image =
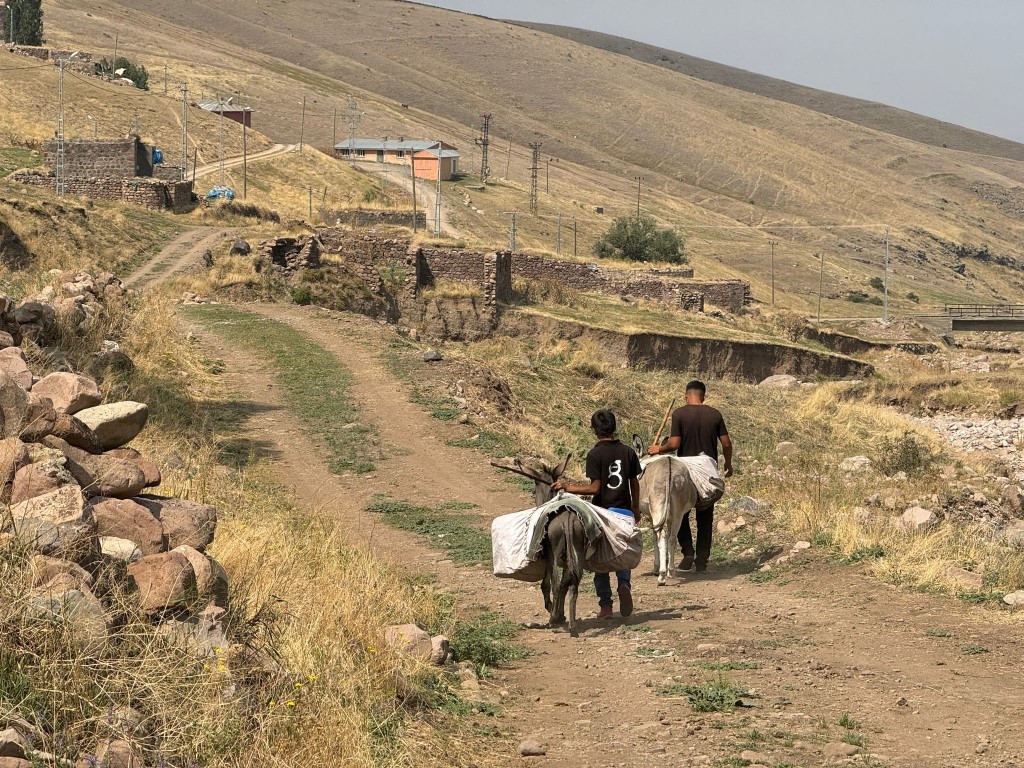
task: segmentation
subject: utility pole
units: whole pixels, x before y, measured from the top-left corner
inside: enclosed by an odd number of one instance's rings
[[[242,128],[243,140],[243,199],[247,199],[247,120],[246,118],[249,113],[243,112]]]
[[[117,64],[116,66],[117,57],[119,33],[115,31],[115,38],[113,54],[113,59],[111,63],[112,71],[117,69]]]
[[[333,112],[333,130],[332,151],[332,155],[334,154],[337,143],[337,125],[338,119],[337,108],[335,105]]]
[[[79,55],[77,51],[69,56],[60,60],[59,71],[58,102],[59,100],[57,134],[57,154],[55,176],[56,193],[58,197],[64,197],[66,185],[65,158],[65,138],[64,129],[65,125],[64,110],[64,76],[67,63]]]
[[[546,194],[550,193],[549,183],[550,177],[550,167],[551,159],[550,157],[546,159],[545,189]]]
[[[168,66],[164,65],[164,96],[167,96],[168,92],[168,74],[167,67]]]
[[[885,236],[885,250],[883,291],[884,295],[884,314],[883,321],[887,324],[889,321],[889,263],[890,255],[889,251],[890,235],[890,227],[886,225]]]
[[[516,211],[510,211],[505,214],[510,215],[511,219],[509,233],[509,251],[514,254],[516,249],[517,225],[517,215],[520,213]]]
[[[507,180],[509,178],[510,168],[511,151],[512,145],[512,140],[510,137],[506,158],[506,170],[504,178]]]
[[[418,229],[418,223],[416,191],[416,180],[415,157],[415,151],[410,156],[412,191],[412,199],[413,217],[412,228],[413,234],[416,234]]]
[[[637,181],[637,212],[636,214],[638,221],[640,217],[641,185],[642,181],[644,180],[644,176],[637,176],[633,178]]]
[[[556,235],[556,254],[560,256],[561,246],[561,233],[562,215],[559,211],[558,217]]]
[[[529,145],[532,151],[531,171],[530,212],[536,216],[537,213],[538,177],[539,167],[540,149],[543,145],[539,142],[531,142]]]
[[[181,177],[181,181],[186,181],[188,176],[187,167],[188,120],[188,87],[186,82],[181,85],[180,88],[182,95],[182,114],[181,159],[180,163]]]
[[[303,96],[302,103],[302,108],[300,122],[300,133],[298,150],[301,152],[303,148],[304,130],[304,122],[306,103],[306,98],[307,97]]]
[[[312,199],[312,186],[308,186],[308,213],[309,223],[312,223],[313,218]]]
[[[438,142],[437,153],[437,170],[435,200],[435,236],[441,237],[441,207],[442,203],[441,194],[441,159],[442,151],[441,144]]]
[[[574,257],[577,256],[577,223],[576,216],[573,216],[573,253]]]
[[[355,141],[357,127],[361,119],[361,115],[358,110],[358,103],[354,98],[349,98],[348,105],[349,145],[349,156],[350,162],[354,164],[356,156]]]
[[[219,185],[223,187],[225,183],[225,160],[224,137],[224,101],[219,95],[217,96],[220,115],[219,126],[219,141],[220,163],[220,178]]]
[[[481,136],[475,140],[476,144],[481,147],[481,168],[480,175],[482,183],[485,182],[489,174],[488,152],[489,144],[489,127],[492,116],[490,113],[481,115]]]
[[[777,244],[777,241],[771,240],[769,242],[771,250],[771,305],[775,307],[775,248]]]
[[[13,45],[15,42],[14,19],[14,6],[12,1],[10,4],[10,43]]]
[[[821,310],[823,286],[824,253],[822,250],[819,255],[820,259],[819,286],[817,308],[817,321],[820,326],[821,320]]]

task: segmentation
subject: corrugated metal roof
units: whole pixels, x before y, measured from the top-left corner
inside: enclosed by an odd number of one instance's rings
[[[358,138],[353,141],[347,139],[335,145],[336,150],[347,150],[351,148],[355,150],[372,151],[405,151],[418,152],[427,151],[436,155],[439,142],[426,140],[387,140]],[[459,153],[455,150],[442,150],[442,157],[460,157]]]
[[[254,111],[249,107],[232,104],[226,101],[215,99],[207,99],[197,103],[196,106],[207,111],[220,113],[223,106],[223,111],[228,112],[249,112]]]
[[[421,151],[436,157],[439,156],[442,158],[457,158],[461,156],[459,152],[455,150],[438,150],[435,146]]]

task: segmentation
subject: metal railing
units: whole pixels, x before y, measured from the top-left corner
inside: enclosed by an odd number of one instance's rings
[[[943,307],[947,317],[982,318],[1024,318],[1024,305],[1020,304],[986,305],[982,304],[948,304]]]

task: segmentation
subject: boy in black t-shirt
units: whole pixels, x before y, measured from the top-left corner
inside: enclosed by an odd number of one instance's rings
[[[586,465],[587,476],[591,481],[588,486],[558,482],[552,486],[554,491],[563,490],[569,493],[592,496],[594,505],[632,515],[639,521],[639,482],[640,468],[639,459],[632,447],[623,444],[615,438],[616,418],[610,410],[599,410],[592,415],[591,426],[598,438],[598,442],[588,455]],[[599,618],[610,618],[613,614],[613,605],[609,573],[596,573],[594,581],[600,607]],[[626,617],[632,614],[631,571],[616,571],[621,616]]]

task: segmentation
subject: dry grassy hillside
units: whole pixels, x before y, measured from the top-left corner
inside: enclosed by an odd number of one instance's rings
[[[864,290],[870,277],[880,275],[883,225],[893,227],[894,302],[905,311],[918,308],[904,297],[911,291],[925,304],[970,300],[1020,300],[1024,285],[1015,274],[968,257],[965,276],[952,271],[959,258],[944,243],[988,248],[989,253],[1017,259],[1024,222],[1024,162],[928,146],[790,104],[743,92],[519,26],[391,0],[336,4],[313,0],[267,5],[248,0],[221,5],[161,0],[121,3],[110,0],[58,0],[47,5],[51,36],[63,42],[100,47],[118,33],[122,49],[158,71],[167,64],[172,81],[187,77],[195,91],[237,93],[257,108],[257,126],[278,142],[298,140],[302,97],[306,96],[305,140],[323,147],[335,137],[334,109],[339,109],[337,136],[346,136],[345,105],[350,94],[360,100],[361,136],[435,136],[451,140],[463,150],[463,168],[472,171],[480,161],[472,140],[480,112],[494,112],[491,172],[510,178],[514,193],[495,196],[494,206],[478,200],[458,221],[477,238],[501,245],[508,225],[504,211],[527,207],[528,141],[543,141],[540,218],[520,220],[520,241],[553,249],[557,212],[584,217],[583,253],[609,218],[635,209],[636,176],[643,176],[641,206],[682,230],[700,274],[750,277],[756,298],[768,299],[768,239],[779,239],[778,282],[783,303],[808,310],[816,305],[819,250],[827,253],[824,284],[826,314],[864,314],[864,308],[842,299],[843,291]],[[871,229],[786,229],[823,223],[872,225]],[[549,155],[551,193],[543,193]],[[596,204],[606,209],[602,219],[587,211]]]
[[[824,91],[633,40],[599,32],[559,25],[525,22],[513,22],[520,25],[668,69],[703,80],[803,107],[852,122],[862,126],[909,139],[925,144],[1024,162],[1024,144],[876,102]]]

